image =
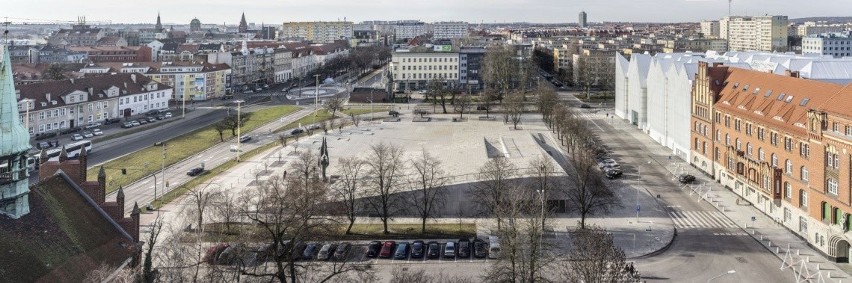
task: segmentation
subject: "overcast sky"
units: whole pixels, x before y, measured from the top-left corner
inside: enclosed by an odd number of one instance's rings
[[[423,1],[401,0],[222,0],[157,0],[131,1],[101,0],[70,1],[65,0],[1,0],[4,4],[0,17],[7,17],[14,22],[28,20],[56,20],[73,21],[79,16],[85,16],[90,21],[110,21],[120,23],[153,23],[159,10],[164,23],[187,24],[196,16],[202,23],[237,24],[240,18],[240,12],[244,11],[248,22],[255,23],[279,24],[285,21],[331,21],[345,18],[351,21],[413,19],[425,21],[459,20],[473,23],[512,22],[521,21],[543,23],[576,22],[578,13],[584,9],[588,14],[589,21],[637,21],[670,22],[699,21],[705,19],[717,19],[727,14],[728,0],[431,0]],[[733,14],[738,15],[758,15],[769,14],[786,15],[792,18],[819,16],[852,16],[852,0],[733,0]]]

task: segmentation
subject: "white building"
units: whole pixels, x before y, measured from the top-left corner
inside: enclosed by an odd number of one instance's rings
[[[852,30],[852,24],[829,24],[822,22],[805,22],[805,23],[797,27],[797,35],[801,37],[805,37],[819,34],[841,32],[845,31]]]
[[[17,86],[18,98],[18,107],[21,119],[25,124],[31,135],[36,135],[68,128],[79,127],[92,123],[101,122],[107,119],[142,114],[150,110],[168,108],[168,102],[172,94],[172,89],[166,85],[158,83],[140,74],[123,73],[89,78],[54,81],[21,85]]]
[[[442,52],[421,50],[421,51],[398,50],[392,53],[392,61],[389,69],[392,73],[392,77],[394,81],[394,88],[397,90],[409,90],[426,88],[430,80],[437,79],[443,81],[448,85],[457,85],[459,82],[459,53],[455,52]]]
[[[463,38],[468,36],[468,32],[469,24],[466,22],[437,22],[432,24],[433,32],[433,39],[446,39]]]
[[[406,20],[404,21],[398,21],[394,26],[394,34],[397,40],[407,39],[411,39],[416,37],[427,33],[427,28],[425,23],[419,21],[413,20]]]
[[[802,53],[806,54],[827,55],[835,57],[852,57],[852,32],[847,31],[842,33],[829,33],[807,36],[802,39]]]
[[[700,24],[701,30],[702,35],[703,33],[704,38],[720,38],[720,22],[718,21],[702,21]]]
[[[728,39],[729,43],[729,50],[734,51],[787,51],[788,47],[787,40],[789,22],[787,16],[736,16],[732,17],[725,17],[719,22],[720,28],[720,37]]]
[[[354,37],[353,22],[337,21],[335,22],[286,22],[282,24],[282,28],[279,32],[276,38],[283,40],[301,40],[310,41],[314,43],[329,43],[338,40],[350,40]]]

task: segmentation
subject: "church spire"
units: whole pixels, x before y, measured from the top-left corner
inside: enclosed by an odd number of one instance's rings
[[[22,124],[19,116],[17,98],[12,75],[11,63],[9,52],[6,45],[0,45],[0,159],[7,163],[4,174],[5,178],[4,182],[0,182],[0,205],[0,215],[5,215],[15,219],[19,218],[29,213],[28,196],[28,181],[29,177],[27,163],[27,153],[30,149],[29,134]]]
[[[246,33],[248,28],[247,23],[245,18],[245,14],[243,11],[239,25],[239,32],[242,33]]]
[[[159,31],[162,31],[163,29],[162,23],[161,22],[160,13],[158,12],[155,28],[156,29]]]

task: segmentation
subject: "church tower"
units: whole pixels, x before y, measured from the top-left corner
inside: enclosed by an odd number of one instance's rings
[[[29,192],[28,183],[29,175],[27,163],[27,153],[30,148],[28,132],[21,123],[18,110],[17,98],[12,75],[10,56],[7,48],[4,44],[0,50],[0,213],[15,219],[19,218],[29,213],[29,207],[28,196]]]
[[[247,23],[246,21],[244,11],[242,14],[241,20],[239,24],[239,33],[246,33],[248,29]]]
[[[158,11],[157,21],[156,19],[155,29],[159,32],[162,32],[163,30],[163,24],[162,26],[160,15]]]

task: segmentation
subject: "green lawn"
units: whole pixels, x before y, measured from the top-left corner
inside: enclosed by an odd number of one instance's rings
[[[103,165],[107,174],[107,191],[112,192],[120,186],[125,186],[152,173],[159,171],[163,160],[163,146],[151,146],[108,162]],[[165,142],[165,165],[169,166],[206,149],[220,143],[219,135],[211,125],[169,140]],[[242,132],[248,132],[257,128],[264,124],[296,111],[300,108],[293,106],[276,106],[255,111],[242,128]],[[98,170],[89,170],[87,179],[92,180],[97,178]],[[230,129],[224,132],[224,139],[232,138]],[[120,174],[122,167],[127,169],[127,175]]]

